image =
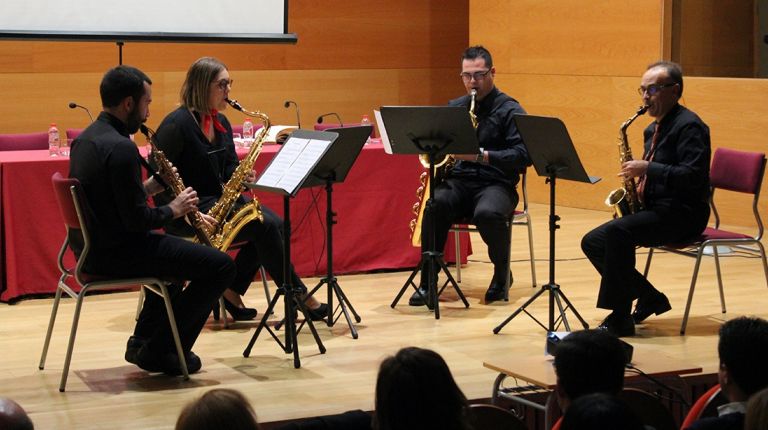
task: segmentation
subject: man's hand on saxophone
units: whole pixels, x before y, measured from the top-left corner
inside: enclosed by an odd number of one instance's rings
[[[620,173],[616,176],[628,178],[639,177],[645,174],[648,169],[649,161],[644,160],[640,159],[641,160],[632,160],[622,163]]]
[[[197,206],[199,199],[195,190],[190,187],[187,187],[172,200],[168,205],[172,210],[174,219],[181,217],[192,212],[197,211]]]

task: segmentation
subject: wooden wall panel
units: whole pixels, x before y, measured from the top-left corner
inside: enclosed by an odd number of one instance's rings
[[[661,16],[662,0],[558,0],[552,1],[530,0],[501,1],[489,0],[473,0],[471,4],[470,21],[470,43],[485,44],[494,54],[496,66],[502,72],[526,74],[562,74],[567,75],[632,76],[648,63],[659,59],[661,42]]]

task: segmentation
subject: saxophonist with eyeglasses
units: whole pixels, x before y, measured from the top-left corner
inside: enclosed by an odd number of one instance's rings
[[[221,112],[229,106],[229,95],[233,81],[226,66],[218,59],[211,57],[202,57],[194,62],[189,68],[181,90],[179,107],[164,118],[155,135],[155,143],[177,170],[184,183],[197,191],[200,200],[198,206],[201,212],[208,213],[219,203],[225,191],[234,193],[232,212],[236,212],[250,204],[240,193],[243,180],[250,182],[255,181],[255,172],[248,165],[241,181],[239,174],[242,170],[235,149],[232,128],[227,118]],[[254,218],[244,224],[234,238],[234,243],[246,242],[239,249],[235,259],[237,275],[230,288],[224,292],[225,305],[228,313],[236,320],[250,320],[256,318],[257,310],[245,306],[242,298],[262,265],[279,287],[283,285],[283,242],[282,219],[267,207],[260,205],[260,219]],[[329,310],[327,305],[309,296],[306,300],[308,313],[313,320],[320,320],[327,316]],[[187,236],[191,236],[190,227],[180,220],[166,228],[169,233]],[[291,284],[299,290],[307,290],[291,266],[290,274]],[[238,182],[230,187],[233,178]],[[216,220],[224,223],[228,219]],[[224,215],[231,212],[224,209]]]
[[[640,246],[655,246],[684,241],[695,237],[703,231],[709,219],[709,170],[711,153],[709,127],[693,112],[678,103],[683,91],[683,74],[679,65],[671,62],[661,61],[649,65],[643,76],[638,90],[648,114],[655,120],[644,129],[644,150],[642,158],[623,160],[618,176],[625,181],[636,180],[637,209],[595,228],[584,236],[581,245],[584,252],[601,276],[597,307],[612,311],[599,326],[618,336],[634,336],[635,326],[653,314],[659,315],[672,309],[668,298],[654,287],[635,267],[635,247]],[[632,302],[637,299],[635,310],[631,312]]]
[[[526,114],[518,101],[499,90],[494,84],[495,70],[490,52],[481,45],[466,48],[461,57],[461,79],[468,95],[450,101],[448,105],[471,108],[474,94],[474,118],[478,140],[481,148],[477,155],[454,155],[456,164],[443,175],[442,181],[436,185],[431,217],[425,218],[420,231],[422,251],[432,249],[443,250],[451,224],[466,219],[475,224],[488,248],[489,257],[494,267],[493,276],[485,296],[486,303],[503,299],[508,272],[508,263],[510,256],[510,236],[507,224],[519,200],[516,188],[521,172],[532,163],[513,120],[513,114]],[[410,306],[424,305],[428,292],[428,270],[435,271],[439,269],[426,267],[421,272],[420,291],[413,294],[409,301]],[[428,242],[429,220],[434,219],[435,248]]]

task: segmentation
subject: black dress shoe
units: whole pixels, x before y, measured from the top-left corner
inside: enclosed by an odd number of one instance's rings
[[[146,345],[141,347],[136,356],[137,360],[136,365],[147,372],[154,373],[164,373],[171,376],[181,375],[182,373],[178,355],[174,352],[157,353],[151,350]],[[185,354],[185,359],[188,373],[192,374],[196,373],[201,369],[202,365],[200,358],[194,352],[190,351]]]
[[[613,312],[598,326],[598,329],[607,331],[617,337],[630,337],[635,335],[635,331],[634,322],[631,315],[620,315]]]
[[[137,364],[137,357],[139,349],[148,341],[144,338],[136,336],[130,336],[127,342],[126,351],[124,356],[126,361],[133,364]]]
[[[486,292],[484,298],[486,303],[490,303],[496,301],[503,300],[505,297],[505,286],[494,283],[493,282]]]
[[[232,316],[233,320],[238,321],[242,321],[253,320],[257,315],[257,310],[253,308],[241,307],[235,305],[230,302],[225,298],[224,301],[226,311]]]
[[[319,307],[315,309],[306,308],[307,312],[307,316],[309,316],[312,321],[320,321],[325,319],[329,314],[330,307],[325,303],[321,303]]]
[[[429,289],[425,286],[418,286],[418,292],[414,292],[410,298],[408,304],[411,306],[421,306],[425,305],[428,299],[429,293]]]
[[[649,317],[652,314],[659,315],[671,310],[671,306],[667,297],[663,293],[659,293],[648,299],[639,299],[632,315],[635,324],[639,324]]]

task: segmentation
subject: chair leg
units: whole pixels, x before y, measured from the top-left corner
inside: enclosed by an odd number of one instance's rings
[[[138,321],[141,311],[143,307],[143,303],[145,298],[145,292],[143,284],[139,289],[139,296],[135,318],[136,321]]]
[[[760,249],[764,271],[766,279],[766,284],[768,287],[768,262],[766,259],[766,254],[765,249],[762,243],[760,242],[756,242],[758,246]]]
[[[704,247],[700,247],[697,256],[688,296],[685,309],[680,332],[681,335],[684,335],[686,328],[693,297],[695,287],[697,279],[703,252]]]
[[[530,261],[531,267],[532,283],[532,287],[536,288],[537,284],[534,251],[531,219],[530,215],[526,213],[526,223],[528,232],[529,250]]]
[[[461,268],[460,237],[461,232],[456,230],[453,231],[455,240],[456,274],[456,279],[457,283],[461,283]]]
[[[229,324],[226,312],[225,300],[224,295],[220,296],[218,302],[219,310],[219,314],[221,318],[224,330],[225,329],[229,328]]]
[[[262,265],[259,269],[260,275],[262,279],[262,283],[264,288],[267,303],[271,303],[271,294],[269,290],[269,286],[267,278],[267,274],[266,271]]]
[[[722,281],[719,253],[716,245],[712,247],[713,251],[713,254],[715,262],[716,274],[718,284],[720,300],[721,304],[721,312],[726,314],[726,308],[724,296],[724,291]]]
[[[649,248],[649,251],[644,270],[643,275],[643,276],[647,278],[649,271],[650,266],[654,250],[654,248]]]
[[[509,233],[510,239],[510,248],[509,255],[507,259],[508,267],[507,267],[505,284],[504,291],[504,301],[509,301],[509,291],[511,287],[512,283],[511,251],[512,243],[512,238],[513,218],[510,218],[508,222]]]
[[[39,365],[39,369],[43,371],[45,363],[54,326],[62,293],[62,289],[58,286],[57,287],[48,326]],[[62,279],[58,282],[64,282],[66,275],[62,275]]]
[[[178,328],[176,323],[175,316],[173,311],[169,293],[168,292],[167,285],[163,284],[159,284],[158,286],[162,294],[161,294],[164,301],[170,326],[177,352],[181,369],[185,380],[189,380],[189,375],[186,360],[178,332]]]
[[[68,345],[59,388],[59,392],[64,392],[68,377],[69,370],[79,321],[79,319],[86,290],[84,288],[77,296],[75,309],[69,338]]]

